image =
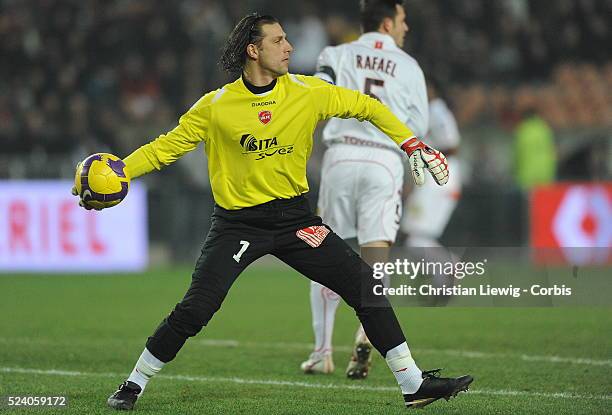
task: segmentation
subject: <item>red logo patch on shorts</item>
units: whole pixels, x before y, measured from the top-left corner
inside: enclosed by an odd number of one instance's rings
[[[305,242],[310,246],[314,248],[318,247],[324,240],[330,231],[324,226],[311,226],[306,228],[298,230],[296,234],[297,237]]]
[[[263,122],[261,123],[266,124],[271,121],[271,117],[272,115],[270,111],[266,110],[262,111],[260,111],[258,115],[260,122]]]

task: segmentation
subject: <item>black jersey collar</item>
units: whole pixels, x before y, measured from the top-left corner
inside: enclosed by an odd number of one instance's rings
[[[265,93],[272,90],[275,86],[277,82],[277,81],[276,77],[270,84],[263,86],[256,86],[251,83],[243,76],[242,75],[242,79],[244,84],[249,91],[254,94],[260,94]]]

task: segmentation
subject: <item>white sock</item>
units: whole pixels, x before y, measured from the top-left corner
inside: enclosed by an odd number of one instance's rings
[[[311,287],[310,294],[312,315],[313,329],[315,337],[315,352],[323,354],[332,354],[332,337],[336,311],[340,302],[340,297],[333,291],[316,282],[311,281]]]
[[[366,334],[362,324],[360,324],[357,330],[355,337],[355,343],[370,343],[370,342]]]
[[[406,242],[406,246],[410,247],[423,248],[433,247],[434,248],[440,248],[443,246],[439,243],[438,239],[431,236],[425,235],[410,235]]]
[[[389,367],[395,376],[403,394],[413,394],[418,390],[422,383],[422,372],[417,366],[411,355],[410,351],[406,342],[403,343],[388,351],[385,358]]]
[[[150,379],[161,370],[165,363],[158,359],[145,348],[138,360],[133,370],[127,380],[137,384],[142,388],[141,395]]]

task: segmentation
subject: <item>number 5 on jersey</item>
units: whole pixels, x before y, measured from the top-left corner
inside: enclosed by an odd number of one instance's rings
[[[377,87],[384,88],[384,80],[370,78],[366,78],[365,80],[364,93],[376,99],[381,102],[383,102],[379,95],[376,95],[372,90],[373,87]]]
[[[242,246],[239,251],[235,254],[234,253],[233,258],[238,264],[241,258],[241,257],[248,247],[249,247],[250,243],[250,242],[243,240],[241,240],[240,243]]]

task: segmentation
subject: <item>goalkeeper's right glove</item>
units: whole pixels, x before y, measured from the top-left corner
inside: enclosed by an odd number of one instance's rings
[[[449,175],[448,164],[445,156],[440,152],[426,145],[415,137],[413,137],[402,144],[401,148],[404,150],[409,157],[410,169],[416,185],[423,185],[425,181],[424,172],[424,167],[428,170],[438,185],[443,185],[447,183]]]

